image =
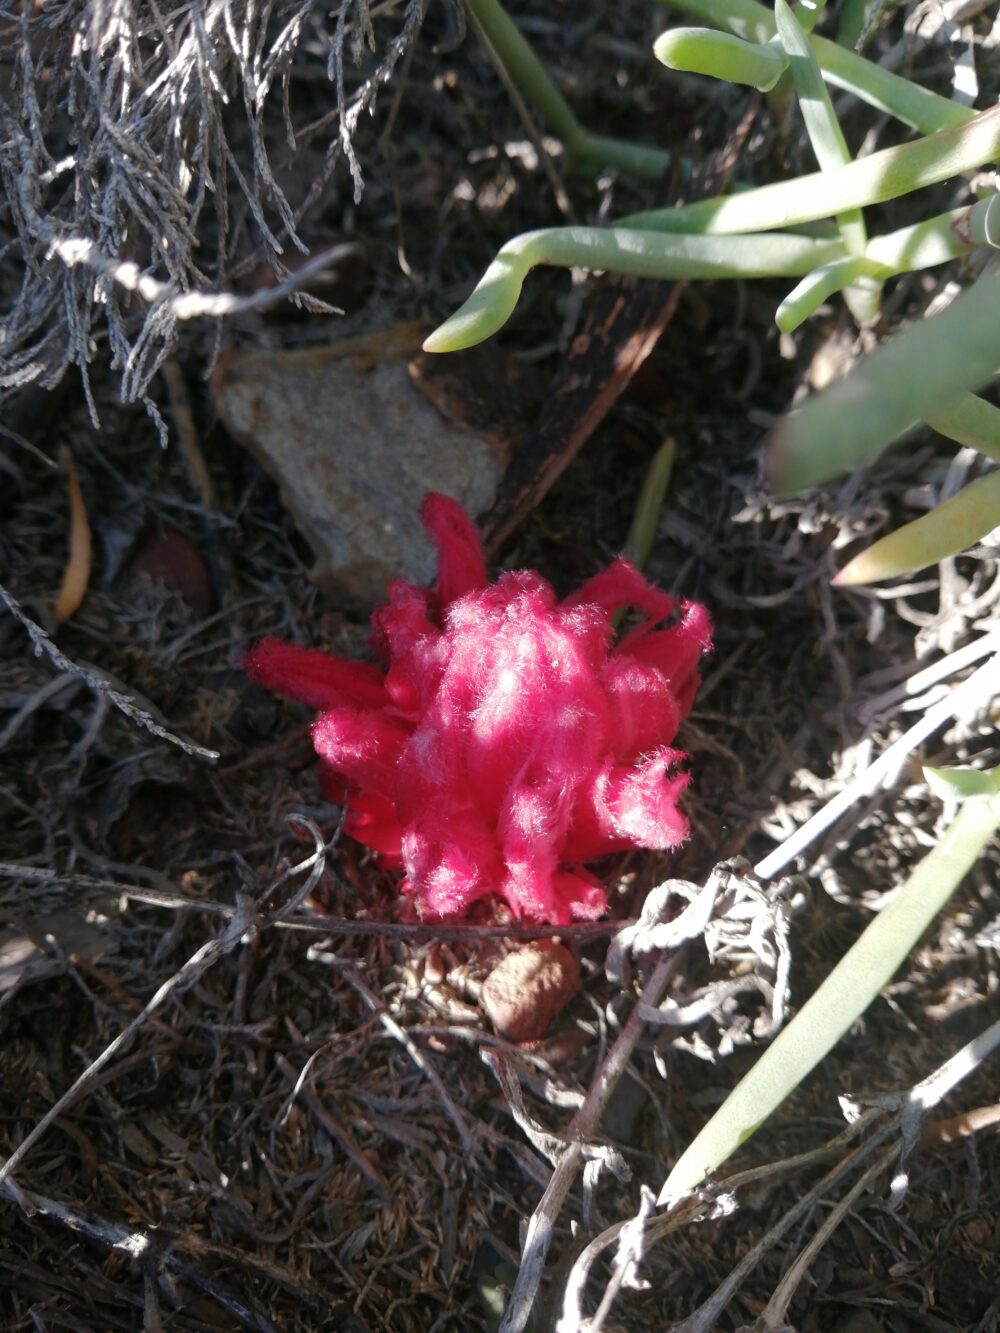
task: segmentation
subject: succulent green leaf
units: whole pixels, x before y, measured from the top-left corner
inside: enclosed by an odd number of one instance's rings
[[[904,78],[825,38],[811,34],[810,40],[826,81],[926,134],[963,123],[974,115],[971,110]],[[730,32],[746,40],[763,45],[776,35],[774,14],[755,0],[658,0],[702,23]]]
[[[826,172],[814,173],[743,192],[680,206],[634,214],[618,223],[642,230],[655,230],[731,234],[790,227],[895,198],[975,169],[1000,156],[1000,106],[993,106],[967,122],[904,145],[888,148]]]
[[[468,7],[474,23],[507,73],[542,116],[551,130],[563,143],[570,163],[576,171],[593,172],[609,166],[654,179],[662,177],[670,167],[671,155],[663,149],[590,134],[579,121],[530,45],[498,0],[468,0]]]
[[[872,457],[921,420],[931,419],[955,403],[962,393],[986,385],[1000,364],[1000,271],[988,271],[943,313],[907,328],[878,349],[841,381],[813,398],[783,420],[775,430],[769,449],[768,468],[773,484],[783,493],[820,484]]]
[[[1000,794],[1000,769],[982,770],[966,766],[943,768],[925,766],[923,772],[933,794],[943,801],[962,801],[976,797],[994,797]]]
[[[929,218],[891,233],[872,238],[865,249],[866,257],[884,270],[886,276],[910,272],[944,263],[968,254],[975,247],[961,234],[960,222],[968,210],[958,209]]]
[[[639,569],[644,569],[652,550],[673,468],[676,450],[675,442],[668,437],[656,452],[647,472],[633,516],[626,542],[625,553]]]
[[[1000,471],[995,471],[963,488],[959,493],[929,512],[876,542],[849,562],[831,581],[837,586],[854,586],[867,584],[911,573],[966,550],[1000,524]]]
[[[776,31],[773,16],[769,9],[755,0],[659,0],[663,4],[692,16],[716,28],[731,32],[747,41],[762,44],[766,43],[773,39]]]
[[[785,0],[775,0],[774,13],[778,38],[787,58],[809,137],[821,170],[830,170],[851,161],[851,155],[837,118],[818,63],[807,35]]]
[[[788,63],[778,46],[749,43],[734,35],[705,28],[681,27],[669,30],[654,42],[653,52],[656,58],[667,67],[679,71],[695,73],[755,88],[766,93],[778,83]]]
[[[1000,249],[1000,195],[994,194],[988,198],[981,200],[970,209],[964,223],[969,239],[974,245]]]
[[[880,269],[863,258],[847,256],[818,267],[799,282],[778,307],[775,317],[776,324],[782,332],[791,332],[795,330],[835,293],[843,290],[864,276],[878,277]]]
[[[613,228],[567,227],[525,233],[504,245],[465,304],[426,339],[424,346],[430,353],[462,350],[486,339],[504,325],[516,306],[525,276],[533,266],[542,264],[603,270],[640,277],[671,278],[742,278],[802,275],[844,252],[839,240],[822,240],[794,234],[770,233],[758,236],[686,236]]]
[[[795,18],[800,28],[807,34],[811,33],[815,27],[825,8],[825,0],[802,0],[795,10]]]
[[[791,75],[812,147],[821,171],[831,171],[851,161],[851,154],[843,134],[807,33],[785,0],[775,0],[775,19],[779,41],[788,58]],[[869,279],[840,284],[848,306],[859,324],[877,318],[882,284]],[[836,219],[848,254],[858,257],[864,256],[868,233],[861,210],[856,208],[841,212]],[[806,14],[814,24],[819,11],[799,7],[798,14]]]
[[[880,4],[882,0],[843,0],[839,15],[836,34],[836,42],[844,48],[857,50],[868,21],[869,4]]]
[[[964,446],[974,448],[985,456],[1000,462],[1000,408],[973,394],[964,394],[957,402],[947,409],[927,418],[927,424],[940,434]]]

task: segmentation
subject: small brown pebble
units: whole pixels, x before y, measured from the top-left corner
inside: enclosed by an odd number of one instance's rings
[[[991,1249],[993,1242],[993,1224],[984,1216],[971,1219],[966,1228],[966,1234],[974,1246],[983,1249]]]
[[[537,941],[510,954],[494,969],[483,984],[481,995],[482,1008],[498,1033],[511,1041],[518,1042],[536,1040],[543,1036],[556,1016],[563,1010],[580,986],[580,968],[577,961],[563,945],[553,941]]]
[[[129,573],[133,576],[144,576],[161,583],[170,591],[179,595],[199,618],[205,618],[214,609],[215,601],[210,575],[201,554],[188,538],[171,528],[165,528],[161,533],[149,532],[129,565]]]

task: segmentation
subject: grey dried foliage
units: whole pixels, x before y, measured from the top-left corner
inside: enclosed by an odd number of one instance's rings
[[[279,278],[289,273],[281,258],[290,246],[306,254],[301,222],[322,197],[341,158],[347,162],[357,203],[364,181],[351,137],[419,30],[427,0],[388,0],[372,11],[369,0],[344,0],[335,8],[309,0],[0,0],[0,402],[27,384],[53,387],[71,366],[78,366],[92,408],[87,367],[102,361],[119,375],[122,400],[147,402],[150,380],[175,343],[179,321],[200,316],[221,317],[262,301],[231,294],[230,285],[263,250]],[[323,144],[321,169],[307,178],[289,168],[305,143]]]

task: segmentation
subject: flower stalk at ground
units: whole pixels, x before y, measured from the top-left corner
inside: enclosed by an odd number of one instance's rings
[[[425,917],[461,916],[475,901],[497,894],[516,917],[558,924],[600,916],[608,908],[605,892],[587,864],[605,855],[635,847],[670,850],[685,840],[689,826],[677,803],[689,779],[678,767],[685,757],[672,743],[699,685],[698,662],[711,643],[711,622],[703,605],[676,599],[652,585],[626,559],[619,559],[561,602],[542,575],[530,570],[504,573],[490,584],[477,531],[459,504],[443,496],[429,495],[420,514],[440,556],[437,583],[429,590],[398,580],[373,616],[373,643],[385,670],[267,638],[249,654],[245,667],[253,680],[320,711],[312,731],[325,791],[336,802],[348,798],[347,833],[405,872],[403,885]],[[616,639],[613,618],[628,606],[637,622]]]

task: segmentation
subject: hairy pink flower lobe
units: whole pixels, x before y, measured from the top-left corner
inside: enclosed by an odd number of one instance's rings
[[[312,731],[325,789],[334,801],[348,798],[347,832],[405,870],[404,888],[428,916],[457,916],[482,897],[500,896],[516,916],[558,923],[598,916],[606,909],[605,894],[585,863],[627,847],[673,848],[685,839],[689,825],[676,804],[689,779],[677,769],[684,756],[670,744],[698,689],[698,660],[711,645],[711,619],[700,604],[676,601],[621,558],[561,603],[549,583],[533,570],[503,574],[490,585],[479,538],[471,521],[456,501],[429,494],[420,513],[439,553],[438,579],[430,591],[397,581],[373,616],[373,646],[384,662],[383,670],[266,638],[246,659],[247,673],[258,682],[321,711]],[[628,606],[640,619],[615,643],[613,616]]]

